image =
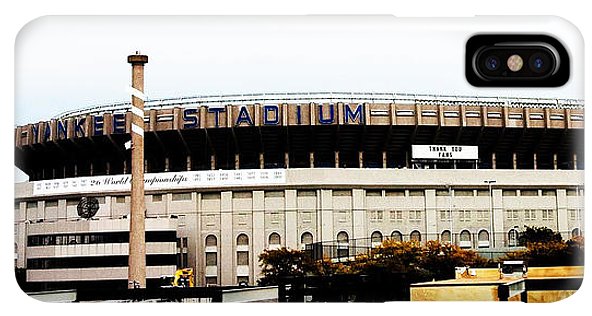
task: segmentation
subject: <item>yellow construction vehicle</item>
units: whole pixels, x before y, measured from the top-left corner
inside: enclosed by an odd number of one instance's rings
[[[192,268],[183,268],[177,270],[173,276],[169,275],[162,276],[160,277],[161,283],[161,287],[165,288],[166,287],[194,287],[194,276]]]

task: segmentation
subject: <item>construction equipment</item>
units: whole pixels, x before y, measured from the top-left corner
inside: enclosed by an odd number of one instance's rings
[[[161,288],[174,287],[194,287],[194,274],[192,268],[183,268],[177,270],[174,275],[165,275],[160,277],[161,283]]]

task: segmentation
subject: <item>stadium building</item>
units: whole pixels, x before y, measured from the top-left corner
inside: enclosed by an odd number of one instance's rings
[[[145,146],[146,255],[148,286],[154,286],[161,275],[171,275],[179,267],[194,267],[197,285],[256,284],[259,274],[258,255],[267,249],[285,246],[296,250],[309,243],[337,241],[340,251],[347,251],[355,240],[370,240],[374,245],[384,238],[450,241],[464,248],[493,251],[517,247],[517,234],[525,226],[547,226],[567,238],[583,234],[584,136],[584,105],[582,100],[464,97],[379,93],[280,93],[194,97],[147,101],[144,114]],[[15,184],[15,268],[26,269],[27,284],[38,289],[84,286],[126,286],[130,203],[130,152],[125,144],[130,140],[132,114],[129,102],[68,112],[45,121],[15,127],[15,165],[29,176],[28,182]],[[97,200],[96,214],[85,217],[78,214],[81,200]]]

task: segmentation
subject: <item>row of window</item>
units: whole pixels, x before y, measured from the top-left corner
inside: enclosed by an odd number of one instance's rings
[[[83,257],[47,258],[27,259],[27,269],[66,269],[89,268],[116,267],[128,267],[129,256],[87,256]],[[146,255],[146,266],[176,266],[177,262],[177,256],[174,254],[155,254],[151,255]]]
[[[526,209],[524,210],[506,210],[506,219],[514,221],[521,220],[525,220],[529,221],[539,219],[538,214],[540,214],[540,219],[545,220],[555,220],[555,211],[551,209],[536,210],[534,209]],[[523,217],[520,215],[523,214]]]
[[[38,246],[50,246],[59,245],[82,244],[122,243],[129,243],[129,232],[122,231],[120,232],[108,232],[86,233],[57,234],[45,235],[30,235],[27,239],[27,247]],[[176,231],[148,231],[145,235],[146,242],[177,242]]]
[[[417,196],[425,196],[425,190],[403,190],[389,189],[385,190],[369,189],[366,192],[366,196],[398,196],[402,197]],[[556,196],[556,190],[548,189],[502,189],[502,196]],[[489,190],[477,189],[452,189],[454,190],[436,189],[436,196],[453,196],[457,197],[478,196],[490,196]],[[170,196],[172,201],[190,201],[192,198],[192,192],[183,192],[181,193],[174,193]],[[220,199],[220,192],[212,192],[208,193],[202,193],[202,200],[207,200]],[[252,198],[252,191],[238,191],[233,193],[233,198]],[[566,189],[566,196],[583,196],[583,189]],[[316,196],[316,190],[297,190],[297,196]],[[352,190],[333,190],[333,196],[352,196]],[[265,197],[284,197],[284,191],[265,191]],[[150,196],[152,202],[162,202],[163,198],[163,194],[154,194]],[[58,200],[45,200],[45,207],[58,207]],[[80,200],[75,198],[66,200],[66,206],[77,206]],[[38,201],[29,201],[25,203],[27,209],[38,208]],[[114,199],[116,204],[122,204],[126,202],[126,196],[115,196]],[[105,197],[97,197],[100,204],[105,204]],[[15,209],[20,209],[20,202],[15,202]]]

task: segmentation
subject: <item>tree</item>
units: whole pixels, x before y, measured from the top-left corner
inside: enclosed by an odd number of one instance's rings
[[[290,276],[303,276],[305,271],[304,264],[305,258],[303,252],[298,250],[293,250],[283,247],[276,250],[264,250],[264,252],[259,255],[260,266],[262,267],[262,272],[263,276],[259,281],[259,285],[265,286],[266,285],[277,285],[280,278]]]
[[[526,246],[530,243],[536,243],[559,242],[563,241],[561,234],[550,229],[546,227],[534,227],[524,226],[525,229],[519,234],[518,239],[518,243],[522,246]]]
[[[465,250],[456,245],[441,242],[436,240],[426,242],[425,249],[420,263],[420,267],[430,272],[432,278],[439,280],[444,279],[450,279],[455,277],[455,267],[463,266],[480,267],[484,267],[488,265],[489,261],[481,256],[476,252],[471,250]]]

